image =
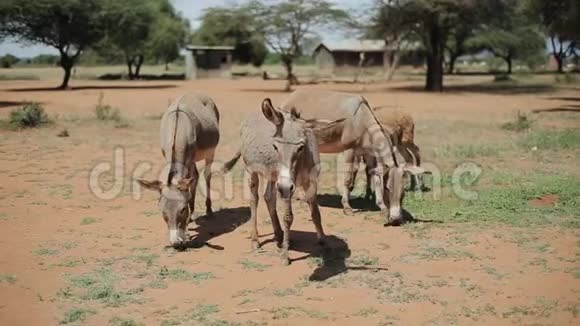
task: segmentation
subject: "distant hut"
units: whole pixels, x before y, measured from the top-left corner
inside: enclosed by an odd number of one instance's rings
[[[233,46],[216,46],[194,45],[190,45],[186,47],[186,70],[185,74],[187,80],[203,78],[208,78],[231,77],[232,55],[234,48]]]
[[[338,68],[350,68],[362,66],[365,67],[383,67],[384,55],[387,48],[384,40],[344,40],[342,41],[332,41],[320,43],[314,50],[315,61],[319,69],[326,70],[334,70]]]

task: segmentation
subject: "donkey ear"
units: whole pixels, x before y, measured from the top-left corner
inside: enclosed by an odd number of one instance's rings
[[[283,117],[282,113],[275,109],[272,104],[271,99],[267,98],[263,100],[262,105],[262,111],[265,117],[275,125],[278,126],[282,125],[284,120]]]
[[[178,190],[183,191],[188,191],[193,180],[193,178],[188,178],[186,179],[182,179],[178,181],[177,186]]]
[[[161,184],[161,182],[157,180],[153,181],[141,180],[137,180],[138,183],[145,188],[150,190],[157,191],[161,191],[162,182]]]
[[[299,119],[301,118],[300,114],[294,106],[290,109],[290,114],[293,119]]]

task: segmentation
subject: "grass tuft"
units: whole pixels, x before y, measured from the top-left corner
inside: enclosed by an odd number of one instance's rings
[[[9,122],[12,127],[20,129],[25,128],[31,128],[38,127],[42,125],[51,123],[52,122],[48,117],[44,110],[43,106],[40,103],[32,102],[23,105],[15,109],[10,112]]]
[[[83,321],[89,316],[96,313],[94,310],[91,310],[83,308],[72,308],[65,312],[63,319],[61,319],[60,323],[63,324],[67,324],[77,322],[81,322]]]
[[[510,121],[505,123],[501,125],[501,128],[505,130],[519,132],[525,131],[530,129],[532,124],[532,120],[529,117],[529,116],[518,111],[514,121]]]

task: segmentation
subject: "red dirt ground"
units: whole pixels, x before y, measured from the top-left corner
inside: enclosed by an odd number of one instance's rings
[[[20,132],[0,130],[0,325],[51,325],[66,321],[65,313],[74,307],[92,310],[80,324],[99,325],[114,324],[113,316],[149,325],[262,324],[289,325],[408,325],[457,324],[578,325],[580,312],[579,243],[578,231],[554,227],[521,229],[499,225],[418,223],[400,228],[384,228],[377,212],[344,216],[341,209],[327,205],[321,208],[326,233],[332,236],[328,263],[320,266],[314,239],[314,230],[304,203],[296,203],[291,266],[280,266],[275,244],[267,242],[262,253],[250,252],[247,202],[241,195],[246,187],[236,169],[233,199],[214,199],[215,220],[199,219],[190,225],[190,235],[209,244],[180,253],[167,248],[166,225],[157,212],[157,195],[145,192],[139,201],[132,198],[131,170],[140,162],[150,162],[154,168],[146,175],[152,178],[162,162],[158,144],[158,120],[151,118],[162,113],[171,99],[191,90],[207,92],[217,103],[222,114],[222,136],[216,158],[224,162],[238,149],[238,126],[247,114],[256,109],[266,95],[278,104],[284,96],[282,83],[248,79],[181,82],[116,82],[74,81],[75,90],[63,92],[35,89],[54,86],[56,81],[0,82],[0,118],[6,118],[10,110],[20,102],[33,100],[43,103],[50,115],[60,115],[56,126]],[[401,81],[392,85],[329,85],[307,86],[363,93],[374,106],[387,105],[410,111],[417,120],[417,144],[434,144],[440,139],[455,138],[454,142],[465,143],[475,138],[502,139],[497,131],[440,130],[426,123],[501,124],[517,110],[530,111],[567,105],[565,98],[579,95],[574,91],[560,91],[550,94],[525,93],[513,95],[458,90],[443,94],[427,94],[398,88],[419,83]],[[100,200],[90,192],[88,182],[89,171],[100,162],[111,162],[116,146],[125,148],[124,191],[113,200]],[[90,298],[72,281],[76,276],[111,270],[115,290],[122,291],[130,299],[113,304],[104,297]],[[91,119],[101,91],[105,103],[119,108],[133,126],[121,129]],[[263,241],[272,238],[264,200],[259,201],[259,228]],[[336,202],[330,177],[325,177],[321,192],[329,202]],[[553,205],[558,199],[544,197],[530,204]],[[65,127],[72,136],[62,139],[55,135]],[[183,279],[170,273],[178,269],[188,272]],[[204,212],[203,200],[198,199],[197,212]],[[215,178],[214,190],[220,189],[220,178]],[[556,122],[567,127],[577,121]],[[451,79],[450,84],[465,82]]]

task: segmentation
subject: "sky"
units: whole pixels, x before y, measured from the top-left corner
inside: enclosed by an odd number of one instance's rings
[[[222,0],[171,0],[177,10],[181,11],[183,15],[191,21],[191,25],[193,29],[199,26],[199,18],[205,8],[215,6],[223,6],[232,3],[239,3],[242,1]],[[32,57],[41,54],[55,54],[59,53],[55,49],[41,45],[27,44],[20,43],[8,40],[0,44],[0,56],[10,53],[18,57]],[[349,11],[366,9],[372,5],[373,0],[329,0],[335,3],[339,7]],[[335,39],[345,36],[341,34],[334,34],[330,35],[321,35],[322,39]]]

